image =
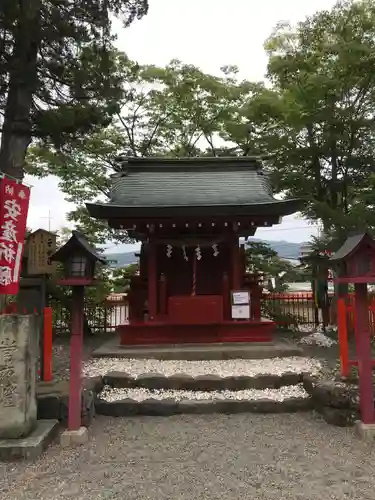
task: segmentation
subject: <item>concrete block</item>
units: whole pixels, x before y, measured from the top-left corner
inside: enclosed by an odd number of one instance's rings
[[[54,439],[58,431],[58,420],[38,420],[36,426],[32,432],[26,437],[18,439],[0,439],[0,460],[8,461],[20,459],[35,459],[40,456],[47,447]]]
[[[371,441],[375,440],[375,423],[371,424],[366,424],[359,420],[355,422],[355,429],[356,433],[361,439]]]
[[[31,433],[36,426],[37,419],[36,386],[37,363],[39,352],[38,323],[35,317],[31,315],[20,315],[10,314],[0,316],[0,438],[7,439],[16,439],[24,437]]]
[[[82,445],[88,442],[89,437],[88,433],[88,429],[85,427],[81,427],[77,430],[66,430],[61,434],[60,439],[60,445],[63,447],[69,447]]]

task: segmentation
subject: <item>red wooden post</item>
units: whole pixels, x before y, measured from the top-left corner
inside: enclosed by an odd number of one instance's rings
[[[150,241],[148,248],[148,314],[150,320],[154,320],[156,316],[157,312],[157,281],[156,258],[156,247],[154,242]]]
[[[347,377],[349,376],[349,358],[348,345],[347,322],[347,315],[345,299],[343,298],[339,298],[337,304],[337,313],[338,329],[339,347],[340,351],[341,373],[342,376]]]
[[[44,352],[43,355],[43,362],[44,364],[42,372],[43,374],[43,381],[47,382],[52,380],[52,307],[45,307],[44,310],[43,332],[44,336],[43,347]]]
[[[69,405],[68,426],[69,430],[78,430],[81,426],[81,387],[82,383],[81,376],[82,351],[83,337],[83,325],[84,303],[84,286],[72,286],[72,322],[71,329],[70,352],[70,376],[69,399]]]
[[[261,320],[261,307],[262,289],[260,285],[256,282],[255,282],[251,289],[251,303],[252,315],[254,320],[259,321]]]
[[[238,238],[236,237],[232,240],[231,249],[231,257],[232,279],[232,290],[239,290],[241,286],[240,267],[240,256],[238,242]]]
[[[167,285],[166,278],[165,274],[161,274],[159,285],[160,309],[160,314],[164,315],[167,314]]]
[[[224,273],[223,276],[222,290],[223,304],[223,314],[224,318],[223,319],[227,321],[231,319],[231,302],[230,291],[229,278],[227,273]]]
[[[369,320],[367,285],[366,283],[355,283],[355,317],[356,343],[358,362],[359,385],[360,401],[361,419],[364,424],[374,423],[374,395],[372,379],[372,365]]]

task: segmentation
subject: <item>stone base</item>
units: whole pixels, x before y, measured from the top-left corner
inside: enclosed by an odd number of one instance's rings
[[[34,459],[39,457],[56,436],[58,428],[58,420],[38,420],[36,427],[30,435],[21,439],[0,439],[0,460],[7,461],[22,459]]]
[[[288,398],[281,401],[277,401],[269,399],[245,400],[189,400],[175,401],[172,399],[159,400],[149,399],[142,401],[127,399],[112,402],[108,402],[98,398],[96,401],[96,407],[97,413],[107,416],[119,417],[123,417],[139,415],[146,416],[169,416],[179,414],[205,414],[222,413],[226,414],[247,413],[292,413],[300,411],[307,411],[311,410],[311,398]]]
[[[78,446],[84,444],[88,441],[88,429],[85,427],[81,427],[77,430],[67,430],[62,433],[60,437],[60,443],[62,447]]]
[[[212,343],[160,345],[155,344],[143,345],[121,346],[118,338],[113,338],[106,342],[98,349],[94,351],[93,357],[107,357],[141,359],[178,360],[201,360],[256,359],[297,356],[304,356],[304,352],[302,348],[291,342],[285,341],[287,340],[262,343],[248,342],[226,343]]]
[[[356,433],[360,438],[364,440],[373,441],[375,438],[375,423],[371,424],[366,424],[359,420],[355,422],[355,427]]]

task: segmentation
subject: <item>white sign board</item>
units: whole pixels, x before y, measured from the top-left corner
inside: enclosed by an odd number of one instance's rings
[[[250,319],[250,306],[248,305],[232,305],[232,319]]]
[[[250,298],[249,291],[233,291],[232,294],[232,305],[242,305],[249,304],[250,302]]]

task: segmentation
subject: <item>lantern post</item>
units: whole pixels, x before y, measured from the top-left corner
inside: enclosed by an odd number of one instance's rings
[[[66,446],[85,443],[88,438],[87,428],[81,426],[82,384],[82,376],[81,372],[82,360],[84,313],[84,296],[85,286],[91,286],[96,284],[95,275],[96,262],[106,262],[89,244],[85,236],[77,231],[72,231],[72,235],[68,242],[52,256],[50,260],[61,262],[63,266],[63,278],[59,280],[58,284],[71,287],[72,295],[71,322],[70,357],[69,407],[68,412],[68,430],[61,434],[61,445]]]
[[[358,364],[359,396],[361,420],[357,424],[357,431],[361,437],[375,437],[374,393],[372,375],[371,337],[370,330],[367,283],[375,283],[375,241],[367,232],[348,237],[342,246],[330,259],[335,268],[336,274],[335,282],[340,283],[353,283],[355,288],[355,335]]]

